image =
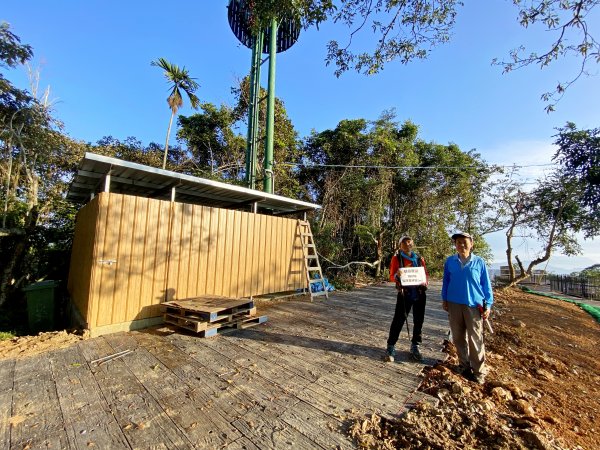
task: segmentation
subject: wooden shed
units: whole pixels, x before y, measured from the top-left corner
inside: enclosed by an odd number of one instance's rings
[[[68,199],[85,204],[77,215],[68,286],[76,318],[95,336],[102,334],[151,326],[162,321],[161,302],[208,295],[240,298],[307,288],[302,247],[297,218],[282,217],[317,209],[317,205],[228,184],[190,176],[86,152],[68,193]]]

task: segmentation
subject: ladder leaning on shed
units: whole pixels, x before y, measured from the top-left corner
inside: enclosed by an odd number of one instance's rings
[[[309,221],[298,219],[298,232],[300,237],[304,261],[305,271],[308,284],[308,288],[311,300],[315,297],[324,295],[328,299],[328,292],[319,261]],[[322,291],[313,292],[312,286],[321,284],[323,289]],[[319,274],[316,278],[314,274]]]

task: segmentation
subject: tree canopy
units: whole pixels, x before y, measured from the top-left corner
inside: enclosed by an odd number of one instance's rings
[[[549,260],[552,255],[556,253],[572,256],[581,253],[581,246],[578,240],[578,234],[582,232],[585,238],[592,238],[600,235],[600,214],[596,205],[600,199],[598,195],[598,164],[600,160],[600,141],[597,130],[578,130],[574,123],[567,123],[565,127],[559,128],[555,143],[558,147],[554,160],[560,164],[548,175],[536,180],[536,187],[530,190],[526,189],[523,182],[514,178],[512,173],[495,183],[489,190],[490,201],[481,217],[486,223],[480,227],[489,231],[505,230],[507,263],[509,267],[511,285],[532,275],[534,267]],[[526,265],[514,250],[514,240],[517,236],[528,239],[532,243],[539,243],[539,248],[535,257]]]
[[[171,63],[164,58],[159,58],[151,63],[151,65],[161,68],[164,76],[168,81],[170,88],[170,93],[167,98],[167,102],[171,110],[171,114],[166,137],[164,154],[162,168],[166,168],[168,149],[168,145],[173,119],[178,110],[183,104],[183,98],[182,91],[189,98],[192,108],[196,109],[200,102],[194,92],[199,88],[199,84],[189,74],[188,70],[184,67],[180,67]]]
[[[379,119],[372,122],[362,119],[341,121],[335,129],[312,134],[304,144],[302,163],[298,177],[307,188],[308,199],[323,205],[318,220],[321,241],[329,259],[341,265],[365,257],[379,267],[390,257],[400,236],[407,233],[411,235],[419,249],[430,261],[433,272],[440,270],[444,259],[451,250],[448,231],[458,228],[464,229],[469,217],[476,211],[481,198],[482,186],[489,174],[486,164],[475,153],[463,152],[454,144],[442,145],[418,139],[418,127],[410,122],[396,123],[394,111],[386,111]],[[327,235],[331,241],[327,244],[323,235]],[[482,244],[480,250],[485,254],[486,247]]]
[[[453,251],[449,237],[451,230],[460,229],[474,234],[477,253],[487,258],[490,251],[482,237],[489,231],[505,230],[507,238],[507,259],[511,268],[515,259],[520,270],[512,279],[528,276],[535,265],[547,260],[553,252],[578,254],[577,232],[593,238],[600,232],[599,202],[600,130],[579,130],[572,122],[559,129],[556,136],[558,168],[548,177],[540,180],[536,189],[528,190],[510,179],[490,184],[490,176],[495,170],[473,151],[462,151],[457,145],[428,142],[419,137],[419,127],[410,121],[398,122],[395,110],[385,111],[375,121],[364,118],[342,120],[332,129],[314,131],[304,139],[300,139],[281,99],[275,99],[275,193],[321,204],[323,208],[311,218],[319,252],[324,258],[324,268],[353,275],[367,269],[373,275],[382,276],[400,235],[409,234],[415,241],[419,253],[426,257],[431,274],[440,273],[445,258]],[[0,74],[0,177],[2,181],[0,243],[0,305],[8,298],[18,296],[25,283],[53,276],[65,280],[76,206],[65,201],[68,184],[85,150],[157,167],[164,156],[160,144],[144,144],[132,136],[122,141],[109,135],[92,145],[70,139],[54,116],[48,96],[39,96],[34,87],[28,90],[16,88]],[[199,104],[200,112],[179,118],[178,144],[166,155],[170,170],[242,184],[244,166],[245,132],[240,132],[248,112],[248,78],[232,89],[232,105]],[[0,29],[0,68],[7,68],[27,62],[34,52],[4,25]],[[541,251],[527,266],[512,251],[512,242],[516,229],[541,242]],[[324,8],[334,2],[300,2],[293,5],[306,7],[307,20],[316,23],[341,10]],[[368,2],[345,2],[346,8],[366,6]],[[261,103],[259,123],[264,124],[266,113]],[[392,1],[375,4],[398,7]],[[262,139],[258,157],[265,152]],[[347,8],[348,20],[356,20]],[[428,2],[406,2],[414,6]]]
[[[35,90],[27,91],[16,88],[0,74],[0,140],[2,155],[0,163],[2,214],[0,240],[0,252],[3,256],[0,265],[0,305],[25,283],[47,275],[68,261],[68,257],[60,253],[69,250],[74,211],[74,206],[64,201],[64,192],[73,169],[83,153],[83,145],[72,140],[62,132],[62,124],[53,118],[47,95],[39,99]],[[0,29],[0,67],[6,68],[27,62],[34,54],[29,46],[21,44],[19,38],[11,33],[7,24],[1,24]]]
[[[327,21],[343,24],[350,30],[345,42],[330,40],[327,46],[326,63],[335,65],[335,75],[339,76],[350,69],[369,75],[379,72],[391,61],[409,62],[415,59],[425,58],[436,46],[448,42],[451,38],[457,17],[464,3],[460,0],[326,0],[253,0],[255,15],[254,26],[264,26],[267,18],[273,15],[295,15],[306,27],[317,26]],[[540,28],[547,32],[548,40],[543,51],[530,51],[525,43],[512,51],[506,59],[497,57],[493,61],[506,72],[532,65],[543,68],[562,58],[573,58],[580,64],[571,79],[560,81],[556,87],[541,95],[548,111],[552,111],[567,89],[583,75],[587,75],[592,65],[600,62],[600,43],[595,39],[593,26],[597,26],[597,10],[600,0],[513,0],[518,23],[525,28]],[[370,31],[373,37],[366,39],[358,39]],[[358,43],[369,42],[362,48],[358,48]],[[480,20],[496,20],[492,16]]]
[[[587,237],[596,236],[600,231],[600,210],[598,206],[600,202],[600,128],[579,131],[574,123],[569,122],[563,127],[558,129],[555,144],[559,147],[553,159],[560,163],[566,176],[575,180],[577,184],[581,186],[582,192],[581,204],[586,210],[590,218],[582,227]]]
[[[245,166],[246,134],[240,131],[247,119],[249,82],[247,77],[231,90],[235,101],[232,106],[222,105],[218,107],[207,102],[200,105],[201,112],[188,116],[179,116],[178,139],[188,148],[192,174],[220,179],[227,182],[243,184]],[[299,156],[298,136],[282,100],[275,97],[274,160],[274,175],[275,189],[278,194],[293,197],[297,196],[301,188],[290,166],[283,163],[297,160]],[[259,139],[257,158],[257,167],[258,179],[261,179],[264,151],[264,139]],[[259,136],[265,136],[266,106],[263,101],[259,108]],[[261,97],[266,96],[266,91],[261,88]]]

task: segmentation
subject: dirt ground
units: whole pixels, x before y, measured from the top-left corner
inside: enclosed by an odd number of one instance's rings
[[[51,350],[67,347],[85,338],[83,334],[77,330],[69,331],[64,330],[53,332],[42,332],[37,335],[27,336],[20,336],[7,340],[0,341],[0,359],[8,358],[29,356]]]
[[[588,314],[575,305],[561,301],[524,293],[519,290],[497,291],[493,319],[495,333],[486,335],[486,349],[491,371],[483,387],[467,380],[455,373],[457,360],[453,345],[447,343],[448,361],[427,370],[421,389],[439,399],[438,405],[420,404],[397,422],[387,422],[374,415],[356,421],[350,432],[362,448],[385,449],[400,448],[447,449],[480,448],[512,449],[525,448],[556,449],[600,449],[600,363],[598,359],[600,340],[600,325]]]
[[[360,447],[375,449],[412,448],[450,449],[477,448],[511,449],[528,448],[555,449],[596,449],[600,447],[600,363],[598,359],[600,340],[600,325],[589,315],[573,304],[525,293],[518,290],[496,291],[496,302],[492,318],[495,334],[485,335],[490,374],[482,387],[455,374],[456,356],[452,344],[446,344],[449,355],[447,362],[427,369],[421,389],[439,399],[438,404],[420,403],[398,421],[386,421],[375,415],[368,415],[357,419],[349,431]],[[21,357],[70,345],[84,338],[80,333],[61,331],[17,338],[0,342],[0,358]]]

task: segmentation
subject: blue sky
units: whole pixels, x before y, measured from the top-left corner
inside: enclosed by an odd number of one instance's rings
[[[570,89],[552,114],[546,114],[540,95],[577,73],[577,61],[564,60],[546,70],[532,67],[503,75],[500,67],[490,65],[493,58],[507,59],[510,50],[524,43],[530,51],[543,50],[550,42],[547,33],[534,29],[524,30],[516,22],[516,11],[509,0],[468,1],[460,12],[451,42],[434,50],[428,59],[405,65],[395,62],[388,64],[382,73],[369,77],[350,72],[337,79],[324,61],[328,39],[336,38],[345,43],[349,32],[340,25],[327,24],[319,30],[303,31],[294,47],[277,56],[276,95],[284,101],[288,113],[300,136],[334,127],[341,119],[358,118],[375,119],[385,110],[395,107],[399,121],[410,119],[418,125],[423,139],[444,144],[454,142],[463,150],[475,149],[489,162],[504,164],[541,164],[550,162],[554,149],[551,144],[557,128],[572,120],[580,128],[600,127],[599,66],[591,68],[596,76],[582,79]],[[35,55],[32,66],[41,68],[40,90],[49,86],[57,117],[64,122],[66,132],[73,138],[94,142],[109,134],[120,140],[132,135],[145,143],[155,142],[163,144],[170,113],[166,103],[167,85],[159,69],[149,63],[160,56],[187,68],[202,86],[197,93],[201,100],[219,104],[233,102],[230,90],[249,70],[250,50],[238,43],[227,22],[226,0],[179,1],[65,0],[50,3],[46,0],[8,1],[3,2],[0,19],[10,23],[12,31],[33,48]],[[549,268],[575,270],[600,262],[600,241],[582,241],[584,256],[573,258],[553,256]],[[533,242],[517,242],[517,253],[524,259],[534,258],[537,247]],[[28,86],[26,70],[19,68],[9,71],[8,78],[23,89]],[[502,235],[488,238],[498,261],[502,261],[504,249]],[[541,168],[523,169],[523,175],[530,178],[538,174]],[[368,29],[364,38],[357,41],[358,46],[371,37]],[[192,114],[188,105],[179,110],[183,114]],[[595,24],[599,30],[600,20],[596,11]],[[262,83],[266,87],[266,69]]]

